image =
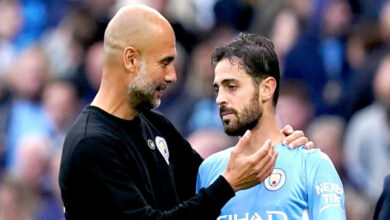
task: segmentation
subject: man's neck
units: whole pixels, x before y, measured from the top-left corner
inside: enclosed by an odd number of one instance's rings
[[[91,104],[93,106],[99,107],[100,108],[106,112],[119,118],[125,119],[128,120],[132,120],[138,115],[138,111],[137,111],[131,107],[127,97],[127,94],[120,94],[119,90],[111,88],[112,89],[106,89],[102,83],[101,87],[98,92]]]
[[[249,141],[248,146],[246,149],[248,154],[251,154],[255,152],[264,144],[267,139],[270,139],[273,145],[275,146],[281,142],[285,137],[285,136],[280,130],[276,122],[275,116],[274,112],[268,112],[268,114],[264,112],[262,117],[260,118],[258,123],[255,128],[254,127],[251,131],[251,136]]]

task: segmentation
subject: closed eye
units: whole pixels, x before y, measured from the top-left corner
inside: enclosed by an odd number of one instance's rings
[[[174,58],[173,56],[168,56],[170,57],[167,57],[161,60],[160,63],[163,67],[166,67],[173,62]]]
[[[228,87],[227,85],[228,89],[232,89],[230,90],[235,89],[238,87],[235,85],[228,85]]]
[[[234,91],[239,87],[237,85],[233,84],[230,84],[226,85],[226,88],[230,91]]]

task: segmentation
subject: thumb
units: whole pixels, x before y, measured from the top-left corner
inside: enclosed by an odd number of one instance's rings
[[[249,130],[247,130],[244,135],[240,138],[236,146],[235,147],[235,152],[237,152],[238,153],[242,151],[247,144],[249,140],[250,134],[251,136],[251,131]]]

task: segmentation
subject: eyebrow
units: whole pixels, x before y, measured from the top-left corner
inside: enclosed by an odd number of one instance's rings
[[[227,78],[229,79],[225,79],[221,81],[221,84],[226,84],[232,82],[236,82],[239,80],[235,79]],[[218,85],[215,81],[213,84],[214,89],[215,88],[219,86]]]

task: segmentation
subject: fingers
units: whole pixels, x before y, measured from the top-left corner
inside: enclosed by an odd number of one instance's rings
[[[248,140],[250,133],[244,136],[239,142],[234,150],[237,150],[234,154],[232,150],[232,153],[228,163],[225,171],[222,175],[230,185],[234,191],[236,191],[248,188],[259,183],[265,179],[271,173],[275,163],[277,153],[274,151],[274,147],[272,145],[271,140],[267,140],[259,150],[249,156],[237,153],[243,149]]]
[[[265,174],[264,173],[268,172],[268,170],[267,166],[269,166],[272,161],[273,158],[275,153],[274,148],[272,145],[271,140],[268,139],[264,144],[256,153],[252,155],[252,161],[253,163],[256,167],[256,171],[258,172],[257,176],[261,176]]]
[[[283,129],[281,131],[283,134],[287,136],[293,133],[294,130],[293,129],[291,125],[287,124],[288,125],[285,125]]]
[[[233,150],[232,153],[235,152],[233,153],[238,153],[242,151],[243,149],[247,144],[249,140],[250,134],[251,136],[251,131],[249,130],[247,130],[244,135],[240,138],[237,144]]]
[[[306,143],[305,146],[307,149],[314,149],[314,143],[311,141],[310,141]]]
[[[258,177],[261,182],[262,182],[269,176],[270,176],[275,166],[277,157],[278,156],[278,152],[276,151],[274,151],[270,160],[271,161],[267,161],[269,162],[265,164],[260,173]]]
[[[300,130],[296,130],[298,131],[295,131],[290,135],[285,138],[282,143],[287,146],[291,149],[295,148],[299,146],[304,145],[308,142],[308,140],[305,136],[304,138],[304,132]]]
[[[267,139],[263,146],[258,149],[255,153],[254,155],[253,153],[254,160],[259,161],[265,156],[268,154],[268,155],[272,155],[272,153],[274,149],[272,146],[272,143],[270,139]]]

